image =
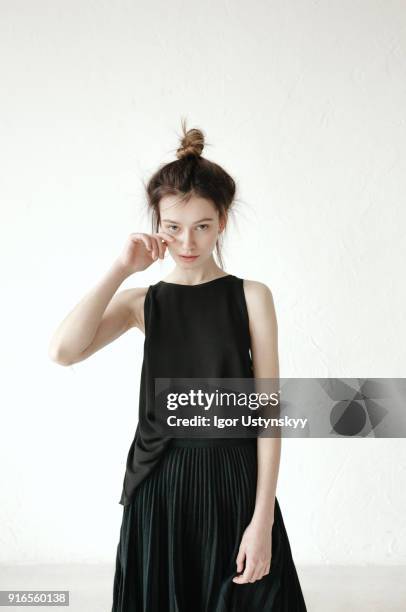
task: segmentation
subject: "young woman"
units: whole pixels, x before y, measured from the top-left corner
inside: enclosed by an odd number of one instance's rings
[[[168,438],[159,434],[153,414],[154,378],[250,378],[279,378],[277,326],[271,290],[261,282],[244,280],[223,270],[220,242],[236,192],[235,182],[223,168],[201,156],[205,139],[200,129],[187,130],[182,122],[183,135],[176,160],[161,167],[147,184],[147,196],[153,219],[152,233],[131,233],[123,251],[102,280],[64,320],[51,341],[50,356],[64,366],[82,361],[135,326],[145,334],[144,359],[141,374],[138,424],[128,455],[120,503],[123,509],[114,580],[112,612],[302,612],[306,609],[276,493],[280,456],[280,437],[259,438]],[[155,261],[163,258],[168,250],[176,265],[171,274],[152,286],[117,291],[124,279],[149,267]],[[212,257],[215,249],[220,265]]]

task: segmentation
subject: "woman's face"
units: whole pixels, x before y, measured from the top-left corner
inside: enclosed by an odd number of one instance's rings
[[[159,205],[160,209],[160,229],[172,235],[176,239],[168,245],[168,250],[178,266],[188,268],[199,267],[210,258],[214,249],[220,232],[224,226],[219,221],[219,215],[211,201],[193,195],[188,202],[181,202],[179,196],[169,195],[162,198]],[[187,260],[186,255],[192,255],[197,257]]]

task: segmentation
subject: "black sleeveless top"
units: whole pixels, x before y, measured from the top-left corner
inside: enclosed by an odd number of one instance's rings
[[[247,378],[253,375],[248,314],[243,286],[243,279],[229,274],[210,281],[195,285],[184,285],[162,281],[148,287],[144,304],[145,337],[143,361],[140,384],[138,425],[128,454],[120,504],[128,505],[136,488],[156,466],[171,440],[158,433],[152,419],[155,385],[155,378]]]

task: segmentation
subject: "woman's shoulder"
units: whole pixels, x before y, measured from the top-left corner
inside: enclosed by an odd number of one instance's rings
[[[244,292],[248,310],[252,316],[254,316],[270,308],[274,309],[273,295],[269,286],[265,283],[260,281],[248,279],[242,279],[243,281]]]
[[[252,296],[259,298],[268,296],[272,293],[269,286],[263,282],[255,280],[247,279],[244,278],[243,281],[244,289],[246,294]]]

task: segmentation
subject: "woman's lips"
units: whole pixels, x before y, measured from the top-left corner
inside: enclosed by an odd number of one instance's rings
[[[186,261],[195,261],[193,260],[197,259],[198,255],[194,256],[188,256],[180,255],[180,257]]]

